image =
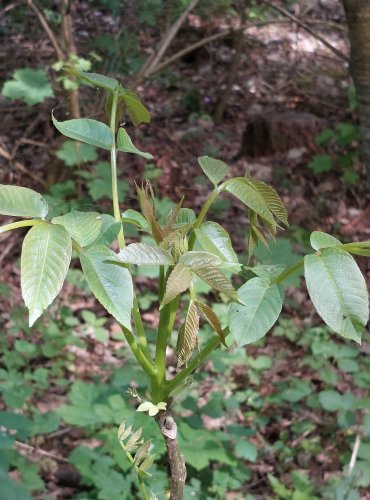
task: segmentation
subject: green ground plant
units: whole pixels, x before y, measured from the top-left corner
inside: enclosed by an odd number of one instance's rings
[[[21,259],[21,285],[23,297],[29,312],[30,329],[59,293],[67,274],[72,257],[77,256],[90,289],[97,299],[118,324],[126,341],[142,372],[146,385],[142,396],[132,389],[130,395],[140,403],[137,410],[143,413],[143,428],[151,428],[157,422],[165,442],[171,473],[171,500],[183,499],[186,477],[185,461],[179,447],[178,433],[184,433],[193,449],[197,433],[184,423],[176,425],[173,408],[176,397],[189,391],[192,375],[208,356],[235,342],[239,348],[261,340],[279,318],[284,300],[282,283],[298,270],[304,267],[304,276],[313,305],[326,324],[341,336],[359,343],[368,319],[368,294],[365,281],[352,255],[370,256],[370,242],[343,243],[326,233],[314,231],[309,239],[314,251],[287,268],[279,263],[253,266],[240,264],[229,235],[218,223],[205,219],[220,194],[229,193],[245,205],[249,213],[248,256],[252,255],[258,242],[267,245],[267,237],[274,239],[279,224],[288,226],[287,211],[275,190],[263,182],[246,177],[227,178],[228,168],[224,162],[205,156],[198,158],[199,167],[213,185],[213,190],[197,215],[180,200],[164,218],[158,218],[154,194],[150,182],[136,188],[140,212],[129,208],[121,214],[117,184],[117,152],[130,153],[151,160],[152,154],[138,150],[122,125],[124,114],[128,114],[135,126],[151,121],[149,113],[136,94],[125,88],[115,79],[93,73],[68,70],[83,83],[104,89],[107,95],[106,108],[109,125],[88,118],[59,121],[53,113],[52,120],[56,128],[67,137],[110,152],[113,215],[73,210],[63,215],[50,217],[47,201],[35,191],[23,187],[0,185],[0,214],[23,218],[0,228],[0,233],[30,226],[23,243]],[[85,424],[94,426],[103,419],[113,426],[125,417],[121,412],[126,405],[121,395],[76,381],[70,395],[72,406],[85,402]],[[157,274],[158,328],[154,334],[144,326],[131,270],[135,266],[152,266]],[[141,441],[141,431],[125,420],[119,431],[118,439],[138,478],[142,498],[149,498],[146,485],[147,469],[152,462],[148,441]],[[175,375],[169,376],[166,353],[172,337],[176,337],[177,366]],[[110,467],[115,463],[107,459],[105,469],[110,486],[125,488],[126,480]],[[306,397],[310,389],[298,380],[293,382],[286,398]],[[136,227],[144,236],[140,241],[126,245],[124,228],[127,224]],[[237,443],[236,456],[253,458],[258,451],[246,441]],[[201,292],[202,282],[221,300],[220,304],[209,304]],[[104,337],[104,324],[85,312],[84,319]],[[61,410],[71,423],[81,424],[82,411]],[[205,341],[199,337],[200,317],[210,326],[210,338]],[[76,454],[74,462],[77,466],[97,461],[90,449],[88,457]],[[229,310],[223,323],[216,311],[229,302]],[[251,276],[237,290],[233,284],[238,276]],[[333,397],[338,405],[339,399],[326,394],[320,397],[323,406]],[[26,353],[32,353],[32,343],[17,346]],[[110,430],[108,448],[118,442]],[[304,479],[297,476],[294,487],[304,487]],[[104,406],[97,402],[92,413],[91,402],[104,397]],[[221,399],[213,403],[217,409],[227,404]],[[262,365],[254,365],[256,382]],[[210,435],[207,442],[213,442],[213,450],[217,450],[217,442]],[[116,240],[119,248],[118,253],[109,248]],[[280,486],[271,478],[273,489]],[[180,320],[181,312],[185,312],[185,321]],[[263,367],[269,360],[260,360]]]

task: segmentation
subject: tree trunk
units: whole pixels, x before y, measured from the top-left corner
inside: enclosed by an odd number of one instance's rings
[[[361,155],[367,171],[367,181],[370,185],[370,0],[343,0],[348,26],[351,50],[350,67],[350,72],[355,85],[359,106],[361,149]]]
[[[164,412],[160,412],[156,418],[157,423],[160,429],[166,444],[171,476],[171,485],[170,500],[182,500],[183,498],[185,484],[187,473],[184,458],[180,451],[177,436],[177,427],[170,409]]]

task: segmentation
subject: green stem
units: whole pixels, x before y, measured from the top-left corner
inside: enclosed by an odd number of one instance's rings
[[[222,185],[213,190],[213,191],[206,201],[201,210],[199,214],[193,227],[193,230],[189,239],[189,243],[188,245],[189,251],[192,250],[195,242],[196,237],[195,233],[195,229],[200,227],[208,211],[220,193],[222,189]]]
[[[161,303],[163,299],[165,291],[165,270],[164,266],[160,266],[159,271],[159,290],[158,294],[159,302]]]
[[[21,220],[23,221],[19,221],[12,223],[8,224],[4,226],[0,227],[0,234],[4,233],[11,230],[23,227],[33,226],[44,223],[46,222],[42,220]]]
[[[121,223],[121,215],[119,206],[117,172],[117,161],[116,138],[116,122],[118,99],[118,94],[116,91],[113,96],[113,100],[110,119],[110,128],[112,132],[113,140],[111,152],[111,164],[112,186],[112,196],[114,217],[116,221]],[[138,337],[140,349],[141,347],[146,355],[150,360],[150,353],[141,316],[136,295],[134,293],[133,310],[133,317],[135,325],[135,329]],[[120,230],[117,237],[120,250],[125,247],[125,241],[122,224],[121,225]]]
[[[139,484],[139,488],[142,494],[143,498],[143,500],[150,500],[146,488],[142,473],[139,468],[135,463],[134,459],[130,452],[127,451],[123,445],[122,444],[122,448],[123,448],[128,459],[131,463],[132,464],[137,475]]]
[[[304,265],[304,259],[301,259],[296,263],[285,270],[281,273],[273,280],[271,284],[279,284],[286,279],[292,274],[298,270],[298,269]]]
[[[121,223],[121,215],[119,206],[118,191],[117,175],[116,144],[116,119],[118,100],[118,93],[114,91],[110,120],[110,128],[112,133],[113,139],[111,153],[111,164],[112,186],[112,193],[113,207],[114,217],[116,221]],[[118,241],[120,249],[125,248],[125,242],[122,223],[118,235]]]
[[[147,375],[151,378],[157,376],[157,371],[154,367],[151,362],[142,351],[131,332],[131,331],[122,325],[120,325],[123,333],[132,351],[138,362],[141,366]]]
[[[168,396],[181,385],[184,384],[185,380],[204,360],[210,353],[218,347],[222,343],[218,337],[213,337],[207,344],[200,352],[198,356],[194,357],[186,367],[171,380],[167,382],[166,389],[167,396]],[[225,338],[229,332],[228,328],[224,328],[224,332]]]
[[[152,385],[152,396],[154,400],[159,398],[159,401],[163,401],[160,388],[165,381],[166,363],[166,350],[173,328],[180,297],[179,296],[169,303],[165,305],[161,311],[160,316],[157,334],[157,338],[155,358],[155,366],[157,373]]]

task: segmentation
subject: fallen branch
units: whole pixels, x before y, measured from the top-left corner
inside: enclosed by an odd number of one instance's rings
[[[349,61],[348,57],[322,37],[312,29],[305,23],[295,16],[283,8],[274,4],[274,3],[268,0],[261,0],[261,4],[262,3],[278,12],[288,18],[310,34],[319,41],[336,55],[343,60],[347,62]]]
[[[27,444],[16,441],[15,444],[16,448],[26,451],[29,453],[37,454],[42,456],[47,457],[59,462],[64,463],[69,463],[69,461],[63,457],[62,457],[51,452],[46,451]]]
[[[168,29],[159,45],[158,49],[154,53],[152,56],[150,56],[141,69],[136,79],[137,83],[147,78],[152,74],[154,69],[158,66],[159,63],[162,58],[181,27],[185,21],[188,15],[195,7],[198,4],[199,0],[192,0],[186,9],[173,25]]]

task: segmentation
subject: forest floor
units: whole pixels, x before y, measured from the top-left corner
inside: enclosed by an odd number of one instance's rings
[[[206,154],[228,162],[232,175],[250,174],[275,186],[288,209],[291,228],[278,234],[278,241],[271,254],[260,250],[256,257],[292,262],[309,248],[309,233],[314,230],[327,231],[343,241],[370,239],[369,195],[363,167],[357,159],[346,161],[356,148],[356,139],[346,141],[356,124],[356,112],[350,109],[348,64],[291,20],[281,17],[278,22],[251,28],[245,34],[242,56],[222,118],[217,123],[211,118],[227,81],[233,53],[229,37],[202,47],[136,88],[152,115],[152,122],[136,130],[128,124],[127,128],[139,149],[151,152],[161,173],[153,183],[167,207],[185,194],[184,206],[199,208],[211,189],[201,178],[196,158]],[[370,380],[359,373],[370,368],[364,357],[369,354],[369,342],[343,356],[347,342],[330,340],[318,316],[311,312],[308,297],[299,277],[286,288],[287,302],[280,323],[263,343],[247,349],[249,365],[244,364],[237,349],[229,368],[221,353],[205,365],[207,372],[198,378],[199,386],[190,396],[198,405],[180,403],[179,413],[199,415],[206,430],[224,431],[233,426],[252,427],[250,442],[260,453],[253,461],[246,451],[239,453],[251,475],[238,485],[219,486],[204,498],[270,498],[295,498],[290,471],[306,471],[315,490],[341,474],[352,453],[354,424],[345,426],[346,413],[338,423],[335,412],[319,398],[310,403],[309,397],[333,390],[359,398],[369,398]],[[69,388],[77,381],[112,384],[112,373],[129,363],[123,343],[117,340],[114,325],[98,321],[103,312],[83,285],[70,277],[44,325],[31,333],[24,324],[19,278],[19,260],[23,234],[12,232],[0,238],[0,310],[4,335],[1,379],[11,368],[28,374],[46,366],[51,371],[49,386],[33,388],[20,407],[9,396],[0,401],[0,411],[34,407],[41,413],[51,412],[66,404]],[[25,186],[44,193],[55,183],[75,182],[83,199],[86,189],[72,171],[54,156],[62,141],[49,120],[52,107],[62,116],[68,103],[54,73],[50,73],[57,96],[32,107],[0,97],[0,183]],[[73,419],[67,416],[60,428],[29,444],[29,449],[18,448],[41,466],[40,474],[46,484],[44,493],[35,493],[33,498],[75,498],[94,484],[65,460],[77,445],[97,448],[103,439],[72,425]],[[53,51],[37,24],[19,18],[16,23],[4,14],[0,80],[5,82],[16,68],[50,66],[54,61]],[[335,1],[315,2],[304,13],[311,26],[342,53],[348,56],[348,44],[343,13]],[[105,12],[94,15],[85,2],[77,2],[76,33],[78,49],[83,53],[90,38],[117,29],[117,20]],[[247,218],[244,208],[226,198],[216,206],[217,220],[229,230],[238,253],[245,253]],[[140,183],[151,168],[135,156],[124,157],[118,165],[128,184],[122,208],[137,208],[133,181]],[[219,29],[216,20],[207,20],[192,13],[170,49],[174,51]],[[147,327],[153,330],[158,320],[151,297],[153,282],[149,276],[137,276]],[[82,114],[97,118],[103,97],[98,89],[81,89]],[[18,342],[31,340],[37,345],[37,353],[22,353],[24,364],[14,358],[13,366],[3,358]],[[84,342],[70,345],[62,340],[59,333],[73,324],[70,313],[60,313],[65,307],[77,317],[76,336]],[[192,497],[203,498],[195,480],[204,478],[204,468],[190,459]],[[84,203],[81,209],[109,210],[110,200],[104,197]],[[64,350],[61,357],[44,354],[43,342],[54,343]],[[331,165],[308,168],[316,155],[331,157]],[[55,321],[59,329],[52,340],[43,340],[42,333]],[[336,131],[330,142],[318,144],[316,137],[327,129]],[[150,30],[140,32],[144,48],[156,43]],[[359,266],[370,283],[370,264],[358,258]],[[233,402],[220,411],[216,392]],[[365,480],[359,484],[360,498],[370,499]],[[269,474],[288,486],[288,492],[268,481]],[[332,358],[324,350],[325,342],[339,353]],[[104,343],[95,339],[94,332],[104,336]],[[84,165],[94,175],[94,163]],[[11,475],[16,478],[23,475],[15,468]],[[222,378],[217,372],[217,365],[226,372]],[[86,310],[94,311],[95,319],[86,315]],[[28,29],[18,30],[17,23],[23,23]],[[235,402],[229,391],[241,396]]]

